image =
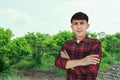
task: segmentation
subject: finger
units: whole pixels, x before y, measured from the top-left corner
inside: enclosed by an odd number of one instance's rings
[[[99,63],[93,63],[95,62],[92,63],[90,63],[95,65]]]
[[[99,57],[97,56],[99,55],[93,54],[89,56],[95,57]]]
[[[90,62],[97,63],[101,62],[100,61],[100,60],[96,58],[97,59],[91,59]]]
[[[63,54],[61,54],[62,59],[63,58],[65,58],[67,57]]]
[[[61,51],[60,53],[61,55],[63,51]]]
[[[94,64],[98,64],[99,62],[100,61],[92,60],[90,61]]]
[[[64,50],[65,53],[68,59],[70,59],[70,58],[66,50]]]
[[[94,64],[95,65],[99,63],[95,62],[91,62],[88,64]]]
[[[100,61],[100,59],[98,58],[92,58],[92,60]]]
[[[68,56],[69,56],[66,50],[64,50],[64,53]]]
[[[63,51],[61,51],[60,55],[61,53],[61,55],[65,55]]]
[[[62,58],[64,55],[65,55],[63,51],[60,52]]]
[[[62,58],[70,59],[69,58],[65,53],[66,52],[61,51],[61,53],[60,53]]]
[[[90,57],[100,57],[97,55],[90,55]]]

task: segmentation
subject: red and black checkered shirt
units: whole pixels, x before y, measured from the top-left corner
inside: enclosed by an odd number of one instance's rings
[[[101,45],[100,41],[96,39],[92,39],[86,36],[82,41],[79,42],[81,43],[77,43],[76,39],[69,40],[65,42],[61,50],[62,51],[66,50],[68,54],[69,55],[71,60],[77,59],[81,59],[87,56],[92,54],[96,54],[99,55],[99,59],[101,59]],[[74,70],[68,69],[66,69],[66,80],[96,80],[97,74],[98,74],[99,64],[95,65],[91,64],[90,65],[84,66],[80,66],[74,67]],[[61,58],[60,53],[59,54],[56,58],[55,65],[60,68],[65,69],[66,63],[68,60],[69,59]]]

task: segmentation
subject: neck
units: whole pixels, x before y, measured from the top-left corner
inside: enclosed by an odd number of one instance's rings
[[[82,39],[87,35],[82,35],[84,36],[76,36],[76,39],[82,41],[80,40],[84,40]]]

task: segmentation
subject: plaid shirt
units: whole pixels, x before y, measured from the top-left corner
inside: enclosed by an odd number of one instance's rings
[[[96,39],[92,39],[86,36],[82,41],[79,42],[81,43],[77,43],[76,39],[66,41],[63,46],[61,50],[62,51],[66,50],[68,54],[69,55],[71,60],[77,59],[81,59],[89,55],[93,54],[97,54],[99,55],[99,59],[101,59],[101,46],[100,41]],[[80,66],[74,67],[74,70],[68,69],[66,69],[66,80],[96,80],[97,75],[99,67],[99,64],[95,65],[91,64],[90,65],[84,66]],[[56,58],[55,65],[60,68],[65,69],[66,63],[68,60],[69,59],[61,58],[60,53],[59,54]]]

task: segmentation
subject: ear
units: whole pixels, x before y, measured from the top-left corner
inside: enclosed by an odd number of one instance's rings
[[[73,30],[72,23],[71,25],[71,29]]]
[[[89,23],[87,26],[87,30],[90,26],[90,25]]]

